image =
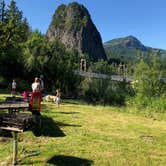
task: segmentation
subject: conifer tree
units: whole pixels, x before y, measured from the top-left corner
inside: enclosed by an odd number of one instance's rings
[[[0,3],[0,22],[4,22],[5,18],[5,4],[4,0],[1,0]]]
[[[3,14],[1,14],[1,19],[3,22],[1,20],[0,32],[1,32],[0,39],[0,66],[2,63],[3,67],[0,67],[0,73],[6,77],[10,78],[16,76],[21,73],[20,72],[20,68],[22,65],[22,52],[22,43],[26,41],[29,33],[29,27],[26,19],[22,17],[22,12],[17,8],[15,0],[11,0],[10,4],[9,4],[5,10],[4,6],[5,7],[4,1],[1,2],[1,8],[0,8]]]

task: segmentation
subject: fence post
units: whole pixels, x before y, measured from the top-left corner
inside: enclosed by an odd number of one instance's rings
[[[19,132],[15,131],[13,133],[14,140],[13,143],[13,166],[17,164],[17,160],[18,146],[18,133]]]

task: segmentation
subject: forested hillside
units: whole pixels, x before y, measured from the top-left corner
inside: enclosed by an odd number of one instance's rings
[[[136,37],[132,36],[126,36],[128,37],[113,39],[111,40],[106,42],[103,44],[106,52],[107,54],[108,59],[111,58],[118,58],[122,60],[123,61],[127,62],[131,61],[135,61],[137,56],[139,52],[141,52],[143,57],[144,58],[146,59],[149,55],[154,56],[156,53],[157,52],[159,56],[160,53],[160,57],[164,59],[166,59],[166,50],[159,49],[146,46],[139,41]]]

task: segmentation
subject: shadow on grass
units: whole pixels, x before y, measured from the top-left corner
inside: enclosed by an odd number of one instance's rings
[[[42,124],[41,128],[35,128],[33,131],[33,132],[35,136],[41,136],[56,137],[62,137],[66,136],[63,132],[59,127],[57,123],[51,118],[46,116],[42,116]]]
[[[66,104],[79,105],[87,105],[87,102],[83,100],[79,99],[62,99],[62,104]]]
[[[63,103],[68,104],[76,104],[76,105],[80,104],[78,101],[69,99],[63,99]]]
[[[57,155],[55,156],[54,156],[50,159],[47,161],[47,163],[59,166],[91,166],[93,163],[93,161],[81,158],[71,156]]]
[[[76,127],[81,127],[81,125],[68,124],[66,124],[61,122],[57,122],[55,123],[59,126],[63,126]]]
[[[65,114],[79,114],[81,112],[56,112],[54,113]]]
[[[4,130],[1,130],[0,128],[0,137],[5,137],[10,138],[14,137],[12,135],[12,132]]]
[[[60,127],[64,126],[75,127],[81,127],[81,125],[66,124],[61,122],[56,122],[51,118],[46,116],[42,116],[42,124],[41,128],[36,128],[33,130],[32,130],[34,134],[34,135],[38,137],[39,136],[55,137],[62,137],[66,136],[60,128]]]

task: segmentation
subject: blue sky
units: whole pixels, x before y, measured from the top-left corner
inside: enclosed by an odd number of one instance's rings
[[[166,49],[166,0],[74,0],[84,5],[88,10],[91,16],[92,20],[96,26],[101,35],[103,43],[114,38],[124,37],[130,35],[137,37],[144,45],[153,47],[158,48]],[[23,16],[27,18],[30,26],[34,29],[39,29],[42,33],[46,33],[46,32],[51,21],[53,15],[57,7],[62,3],[67,4],[74,1],[70,0],[15,0],[18,7],[23,13]],[[11,0],[5,0],[7,5]]]

